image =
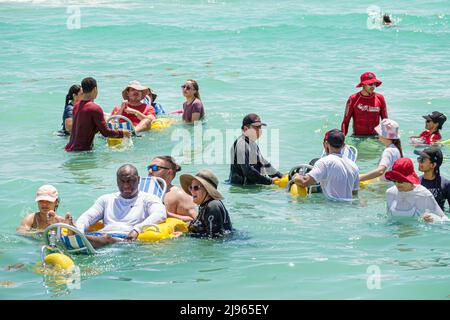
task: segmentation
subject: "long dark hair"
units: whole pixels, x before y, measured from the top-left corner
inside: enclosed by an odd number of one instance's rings
[[[185,80],[190,82],[192,83],[194,88],[197,91],[194,93],[194,97],[200,100],[201,100],[200,96],[198,83],[195,80],[191,79],[187,79],[189,80]]]
[[[81,86],[76,84],[75,84],[71,86],[66,96],[65,106],[66,105],[68,105],[71,100],[73,103],[73,95],[79,93],[81,89]]]
[[[402,159],[404,157],[403,154],[401,143],[400,139],[392,139],[392,143],[396,146],[400,153]]]

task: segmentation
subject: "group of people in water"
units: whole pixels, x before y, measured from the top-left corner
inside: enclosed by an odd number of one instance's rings
[[[389,215],[399,217],[418,217],[428,222],[450,220],[444,213],[445,201],[450,205],[450,182],[439,173],[444,159],[439,144],[441,137],[440,132],[446,120],[446,116],[438,110],[424,116],[426,129],[419,136],[411,137],[412,141],[428,147],[422,150],[416,149],[417,159],[422,176],[418,178],[411,159],[404,157],[400,139],[398,122],[388,118],[385,98],[374,90],[382,83],[371,71],[360,75],[360,91],[349,97],[340,129],[333,129],[326,132],[323,141],[323,156],[310,161],[312,166],[305,174],[295,173],[290,178],[290,183],[303,188],[313,188],[317,192],[322,192],[327,199],[335,201],[352,201],[365,181],[378,179],[391,186],[386,190],[387,210]],[[160,177],[166,182],[167,191],[163,199],[138,189],[140,177],[136,168],[130,164],[122,165],[116,173],[119,192],[103,195],[74,222],[68,212],[64,217],[55,214],[59,203],[58,191],[52,185],[44,185],[37,191],[36,200],[39,211],[24,218],[17,230],[21,232],[44,229],[53,223],[62,222],[73,225],[84,234],[99,220],[103,220],[104,228],[98,232],[87,234],[88,239],[96,248],[119,241],[136,240],[144,226],[163,222],[168,217],[174,217],[189,223],[189,235],[215,237],[231,233],[233,229],[229,214],[223,202],[223,195],[218,191],[219,179],[211,170],[203,169],[194,175],[184,174],[179,177],[181,188],[174,185],[173,181],[181,168],[171,156],[162,155],[154,157],[148,167],[148,176]],[[66,147],[67,151],[91,150],[94,136],[98,131],[105,136],[118,137],[131,136],[128,130],[114,130],[107,127],[103,110],[94,101],[98,93],[96,80],[92,78],[84,78],[80,87],[71,86],[66,101],[63,126],[64,132],[70,133],[70,140]],[[242,121],[242,133],[231,146],[231,164],[228,182],[234,185],[277,184],[284,175],[275,168],[263,157],[257,143],[266,125],[256,113],[246,114]],[[131,81],[122,92],[124,101],[112,110],[112,114],[124,115],[132,121],[137,131],[145,131],[157,116],[165,111],[161,105],[155,103],[156,95],[152,90],[136,81]],[[385,147],[377,167],[366,173],[361,173],[354,160],[347,155],[349,147],[345,142],[351,118],[353,121],[353,137],[377,137]],[[193,123],[202,119],[205,114],[197,82],[193,80],[187,80],[182,87],[185,102],[182,110],[184,123]]]
[[[166,113],[162,105],[156,102],[157,94],[148,87],[141,85],[139,81],[131,81],[122,91],[123,102],[112,109],[111,113],[105,113],[101,107],[94,102],[98,94],[97,81],[93,78],[89,77],[82,80],[81,86],[73,85],[67,94],[63,117],[62,129],[58,132],[62,135],[70,135],[69,143],[65,147],[65,151],[87,151],[93,149],[93,141],[96,133],[100,132],[104,137],[121,138],[131,138],[132,131],[125,129],[117,129],[109,128],[106,121],[110,116],[117,115],[123,116],[130,120],[136,133],[150,130],[152,122],[159,116]],[[204,118],[205,112],[200,96],[198,83],[190,78],[181,86],[183,95],[186,100],[183,104],[183,108],[172,113],[182,113],[183,123],[191,124]]]

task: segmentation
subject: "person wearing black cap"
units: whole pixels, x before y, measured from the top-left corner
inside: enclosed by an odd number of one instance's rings
[[[422,132],[419,136],[411,136],[410,139],[414,145],[415,140],[422,144],[433,144],[441,140],[442,138],[439,131],[447,119],[443,113],[436,111],[422,117],[426,120],[425,127],[426,130]]]
[[[421,185],[428,189],[433,195],[440,207],[444,211],[445,200],[450,205],[450,181],[440,175],[440,167],[443,161],[443,155],[439,147],[434,146],[425,149],[422,151],[415,150],[414,153],[420,156],[417,159],[419,163],[419,170],[424,173],[420,178]]]
[[[232,184],[244,185],[257,184],[261,184],[268,185],[272,184],[277,180],[282,177],[282,174],[276,169],[263,157],[259,148],[256,142],[260,137],[262,133],[262,126],[266,126],[266,124],[261,122],[260,116],[252,113],[245,116],[242,125],[242,134],[234,143],[231,149],[231,161],[229,181]]]
[[[322,190],[326,197],[332,200],[351,201],[353,196],[356,195],[359,188],[359,170],[355,163],[346,157],[342,156],[341,151],[345,146],[345,136],[343,132],[337,129],[334,129],[327,132],[324,137],[323,146],[327,155],[316,161],[311,171],[304,176],[297,173],[292,178],[295,183],[302,187],[307,187],[320,183]]]

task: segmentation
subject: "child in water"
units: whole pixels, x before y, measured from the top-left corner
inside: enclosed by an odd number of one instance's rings
[[[435,111],[430,114],[423,116],[426,121],[425,126],[425,130],[418,136],[411,136],[409,141],[413,144],[423,144],[428,145],[433,144],[440,141],[442,138],[440,134],[439,130],[441,130],[443,125],[447,119],[443,113]]]
[[[55,211],[56,211],[59,203],[58,191],[53,185],[43,185],[38,189],[35,200],[38,205],[39,211],[31,214],[25,217],[17,229],[17,232],[23,234],[42,231],[52,224],[57,223],[64,223],[73,225],[71,213],[67,213],[64,217],[58,216]]]
[[[394,162],[392,169],[385,173],[386,179],[392,181],[396,184],[386,191],[387,209],[388,214],[392,217],[413,217],[422,218],[425,222],[449,221],[448,217],[442,211],[431,192],[420,184],[420,180],[414,170],[414,166],[410,158],[402,158]]]

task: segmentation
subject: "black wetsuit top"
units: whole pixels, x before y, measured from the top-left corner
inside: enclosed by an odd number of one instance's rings
[[[272,184],[272,177],[282,178],[282,174],[278,171],[267,161],[263,157],[257,144],[244,135],[241,135],[234,143],[231,149],[231,161],[229,181],[232,184],[246,185],[253,184],[261,184],[268,185]],[[265,174],[262,173],[263,169]]]
[[[199,213],[197,217],[190,223],[189,228],[189,236],[208,237],[215,237],[223,235],[232,232],[232,226],[230,218],[228,212],[221,200],[215,200],[211,199],[203,203],[199,208]]]
[[[422,176],[420,177],[421,185],[428,189],[433,195],[436,201],[444,212],[444,207],[446,199],[450,207],[450,181],[442,176],[436,176],[434,180],[427,180]]]

